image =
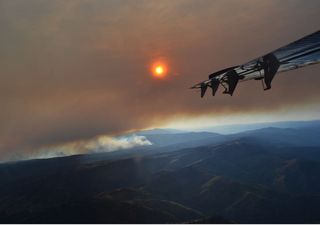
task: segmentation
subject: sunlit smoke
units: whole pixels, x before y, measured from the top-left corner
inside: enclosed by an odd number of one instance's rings
[[[120,136],[118,137],[102,136],[86,141],[80,141],[72,142],[56,146],[49,147],[41,149],[32,155],[28,156],[28,158],[47,158],[63,156],[79,154],[94,153],[110,152],[119,150],[128,149],[141,146],[149,146],[153,144],[144,136],[131,135],[129,136]]]

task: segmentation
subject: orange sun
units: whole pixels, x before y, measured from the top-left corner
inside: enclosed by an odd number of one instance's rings
[[[163,74],[164,69],[163,68],[162,66],[159,66],[155,68],[155,73],[159,75]]]
[[[167,76],[167,66],[165,64],[161,63],[155,63],[154,65],[153,63],[152,69],[152,73],[155,78],[163,78]]]

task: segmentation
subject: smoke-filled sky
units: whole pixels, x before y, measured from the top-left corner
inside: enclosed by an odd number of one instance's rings
[[[240,83],[233,97],[219,94],[215,97],[199,98],[199,94],[187,88],[205,79],[209,73],[250,60],[318,30],[320,26],[320,1],[304,0],[263,1],[259,0],[163,0],[159,1],[153,0],[76,0],[72,1],[56,0],[0,0],[0,125],[0,159],[31,152],[49,146],[80,142],[102,135],[116,135],[132,130],[163,126],[168,123],[173,124],[181,118],[195,122],[198,117],[208,117],[227,122],[227,118],[235,118],[241,122],[249,122],[258,115],[274,115],[276,119],[282,119],[293,114],[299,114],[301,119],[309,119],[310,115],[316,115],[320,106],[320,66],[317,65],[281,74],[275,77],[272,90],[266,92],[262,91],[261,84],[255,81]],[[156,79],[151,76],[150,67],[156,61],[165,62],[168,67],[168,76],[164,79]]]

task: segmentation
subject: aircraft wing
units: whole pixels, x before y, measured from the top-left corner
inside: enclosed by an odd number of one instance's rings
[[[224,88],[224,94],[228,94],[232,96],[239,82],[250,80],[262,80],[264,88],[264,91],[270,89],[273,78],[278,73],[300,68],[308,65],[315,64],[320,62],[320,31],[318,31],[267,54],[257,58],[244,64],[231,67],[215,72],[209,75],[208,79],[193,86],[191,89],[200,89],[202,98],[204,96],[208,88],[211,88],[213,97],[215,95],[220,85]]]

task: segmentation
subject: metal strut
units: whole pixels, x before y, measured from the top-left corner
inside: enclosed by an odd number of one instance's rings
[[[218,79],[213,78],[212,80],[211,78],[211,85],[212,91],[212,95],[215,96],[215,94],[217,91],[220,83]]]
[[[225,74],[226,82],[228,85],[228,89],[227,89],[222,93],[225,94],[230,94],[232,96],[235,89],[237,85],[239,80],[239,76],[237,72],[235,70],[231,70],[229,71]]]
[[[272,89],[271,88],[271,83],[280,66],[280,63],[276,57],[273,53],[271,53],[262,57],[263,59],[262,63],[261,61],[262,68],[264,71],[264,80],[266,87],[264,90]]]

